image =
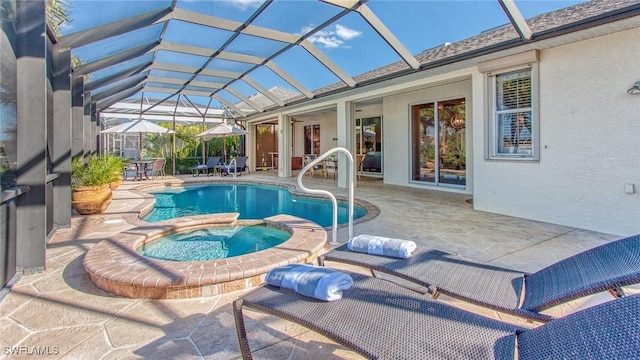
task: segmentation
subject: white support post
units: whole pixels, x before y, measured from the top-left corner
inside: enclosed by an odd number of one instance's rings
[[[278,116],[278,176],[280,177],[287,178],[291,176],[291,129],[289,117],[280,113]]]
[[[349,151],[353,151],[354,136],[354,112],[353,103],[348,101],[338,101],[336,105],[337,109],[336,121],[337,131],[337,146],[345,149],[349,149]],[[342,154],[338,153],[338,167],[337,171],[338,181],[338,187],[346,188],[348,184],[347,180],[348,172],[347,166],[342,165],[346,163],[346,157]]]

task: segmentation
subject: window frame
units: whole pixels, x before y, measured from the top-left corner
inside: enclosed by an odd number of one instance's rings
[[[487,121],[488,125],[487,138],[487,144],[485,158],[489,160],[540,161],[540,145],[539,106],[539,67],[537,62],[521,66],[517,66],[486,73],[486,77],[488,86],[488,108]],[[531,122],[531,154],[517,153],[512,154],[508,153],[499,152],[500,143],[502,142],[502,135],[500,131],[499,115],[513,113],[530,112]],[[498,87],[497,80],[499,76],[511,73],[518,72],[525,70],[529,70],[531,79],[531,107],[502,110],[497,110],[497,97]]]

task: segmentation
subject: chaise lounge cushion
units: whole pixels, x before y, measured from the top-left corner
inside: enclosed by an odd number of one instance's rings
[[[250,359],[251,353],[244,323],[243,308],[247,307],[297,323],[329,338],[369,359],[535,359],[637,359],[640,352],[640,311],[640,294],[607,302],[569,315],[532,329],[527,329],[490,319],[425,297],[387,281],[352,273],[354,284],[339,302],[324,302],[270,286],[261,287],[234,302],[234,314],[239,342],[243,358]]]
[[[390,274],[426,287],[435,295],[441,293],[483,306],[515,315],[540,321],[548,321],[554,318],[541,311],[577,298],[640,283],[640,235],[636,235],[607,243],[557,262],[533,274],[470,261],[454,254],[426,248],[418,248],[410,259],[402,259],[351,252],[345,244],[319,257],[318,261],[322,266],[325,261],[335,261],[368,268],[372,270]]]
[[[362,171],[381,172],[381,151],[371,151],[366,153],[363,161],[362,162]]]
[[[353,287],[346,292],[340,301],[326,302],[303,296],[292,291],[267,285],[253,291],[234,303],[234,313],[238,335],[245,359],[251,358],[243,322],[242,308],[247,307],[278,316],[316,331],[370,359],[514,359],[515,334],[522,328],[473,314],[440,302],[433,301],[393,283],[359,274],[350,273],[354,281]]]

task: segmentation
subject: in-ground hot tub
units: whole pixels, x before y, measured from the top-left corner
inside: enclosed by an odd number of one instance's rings
[[[307,263],[315,261],[327,240],[326,231],[317,224],[304,219],[288,215],[277,215],[258,221],[238,221],[238,213],[228,213],[173,219],[131,229],[99,242],[85,254],[83,264],[93,283],[102,290],[119,295],[134,298],[175,299],[217,295],[261,285],[267,272],[273,268],[291,263]],[[289,239],[276,246],[243,255],[211,260],[197,261],[172,261],[156,259],[144,256],[136,251],[143,245],[173,234],[216,226],[237,226],[240,225],[258,225],[272,227],[290,233]]]
[[[144,256],[160,260],[175,261],[201,261],[221,259],[244,255],[259,251],[265,250],[278,245],[289,239],[291,234],[287,231],[272,226],[261,224],[252,225],[216,226],[178,232],[170,235],[144,242],[136,251]]]

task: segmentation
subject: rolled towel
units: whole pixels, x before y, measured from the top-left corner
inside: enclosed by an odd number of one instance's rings
[[[416,244],[412,241],[368,235],[363,234],[355,237],[348,241],[348,249],[352,251],[366,253],[374,255],[381,255],[400,258],[408,258],[412,256],[412,252],[416,249]]]
[[[266,276],[266,282],[271,285],[292,289],[298,293],[307,296],[326,301],[333,301],[341,299],[344,291],[350,288],[353,283],[351,276],[345,273],[333,270],[328,268],[302,264],[291,264],[276,268],[269,271]]]

